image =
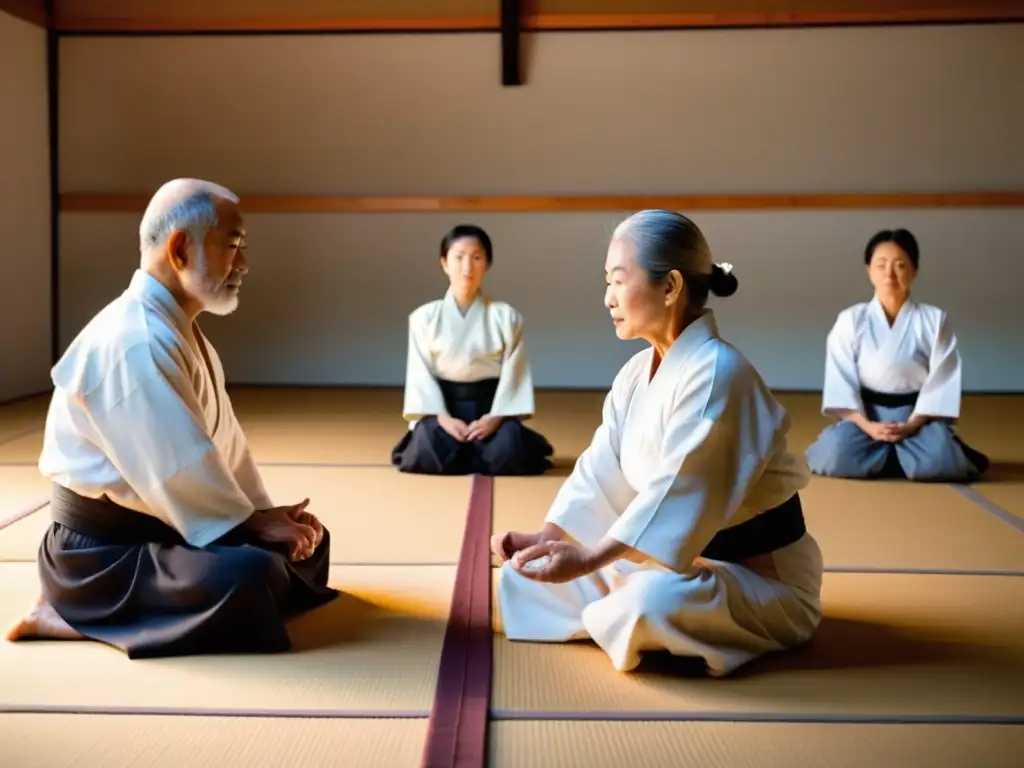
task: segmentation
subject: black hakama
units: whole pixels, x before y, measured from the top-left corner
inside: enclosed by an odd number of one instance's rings
[[[552,466],[550,459],[554,452],[553,447],[544,436],[526,426],[518,418],[506,418],[492,435],[482,440],[460,442],[446,432],[433,415],[418,421],[414,428],[406,432],[392,451],[392,464],[402,472],[423,474],[452,475],[476,474],[493,476],[540,475]],[[468,424],[489,413],[498,384],[498,379],[489,379],[478,382],[460,383],[439,380],[448,413]]]
[[[43,597],[70,626],[86,638],[118,647],[132,659],[220,653],[272,653],[290,650],[291,642],[285,626],[286,619],[332,601],[339,593],[327,586],[330,546],[329,532],[324,528],[322,541],[309,559],[291,563],[285,548],[260,541],[239,527],[206,548],[190,547],[175,530],[156,518],[129,510],[109,501],[86,498],[55,484],[50,509],[54,521],[40,546],[38,561]]]

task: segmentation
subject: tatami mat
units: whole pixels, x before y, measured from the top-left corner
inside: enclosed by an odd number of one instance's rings
[[[0,763],[35,768],[207,765],[230,766],[326,765],[411,766],[420,763],[435,683],[470,494],[471,479],[409,476],[388,467],[391,449],[406,428],[401,419],[401,390],[234,388],[231,397],[274,501],[287,504],[306,498],[333,534],[332,581],[348,593],[339,601],[294,623],[295,650],[288,654],[130,661],[117,651],[88,642],[0,643],[0,728]],[[826,618],[817,637],[804,649],[763,659],[723,681],[695,675],[690,664],[653,655],[636,673],[615,673],[603,653],[587,642],[568,645],[514,644],[496,636],[490,764],[504,768],[597,768],[604,765],[813,766],[915,765],[1001,768],[1024,749],[1024,726],[785,723],[792,719],[1024,718],[1024,578],[986,576],[829,573],[825,583]],[[831,569],[1024,571],[1024,536],[950,487],[889,483],[856,483],[815,478],[803,494],[808,520]],[[495,528],[537,527],[565,475],[599,424],[605,392],[538,392],[534,426],[555,445],[557,467],[549,477],[495,480]],[[1020,515],[1024,491],[1024,445],[1019,438],[1024,398],[966,398],[960,433],[997,463],[992,481],[973,485],[973,491]],[[0,518],[50,491],[36,470],[47,398],[0,407],[0,465]],[[0,584],[0,621],[13,621],[36,597],[35,555],[50,516],[45,509],[0,531],[0,562]],[[818,395],[782,395],[793,419],[790,448],[803,450],[826,424]],[[768,720],[775,722],[555,722],[552,717]]]
[[[803,452],[817,437],[823,429],[834,421],[821,414],[821,394],[781,393],[776,395],[780,402],[787,410],[790,416],[790,431],[788,437],[788,444],[791,451]]]
[[[406,429],[401,417],[402,390],[353,388],[309,389],[232,387],[231,400],[261,462],[389,463],[390,450]],[[964,397],[958,433],[997,462],[1024,462],[1024,443],[1020,440],[1019,424],[1024,423],[1024,398],[1012,395],[968,395]],[[540,391],[536,393],[536,414],[531,425],[551,439],[560,458],[575,458],[588,444],[599,422],[606,391]],[[48,396],[0,407],[0,461],[34,461],[38,456]],[[820,413],[820,394],[778,393],[779,400],[791,413],[790,445],[801,452],[830,421]],[[36,433],[13,445],[4,443],[11,437],[35,429]]]
[[[555,449],[555,459],[558,464],[571,463],[587,448],[596,429],[601,424],[602,408],[607,393],[595,391],[553,391],[536,393],[536,416],[528,422],[530,427],[544,435],[552,444]]]
[[[602,768],[639,764],[646,768],[679,768],[684,765],[705,768],[776,768],[864,768],[875,765],[890,768],[1006,768],[1018,764],[1024,751],[1024,727],[983,725],[905,725],[712,723],[694,722],[690,723],[543,722],[497,722],[492,725],[489,764],[495,768]]]
[[[0,708],[148,708],[196,711],[326,711],[341,715],[373,717],[380,714],[427,713],[431,706],[455,571],[454,567],[370,567],[334,567],[332,583],[345,591],[338,600],[297,620],[292,628],[294,647],[290,653],[260,656],[212,656],[130,661],[119,651],[94,642],[32,641],[0,644]],[[38,588],[34,564],[0,564],[0,614],[9,623],[32,604]]]
[[[233,407],[240,419],[247,421],[255,419],[279,419],[283,416],[290,421],[321,421],[331,419],[347,422],[369,419],[378,422],[401,418],[403,394],[401,388],[339,387],[265,387],[231,386],[230,393]]]
[[[1024,536],[1017,535],[1005,524],[947,486],[883,481],[863,482],[814,477],[801,495],[809,528],[821,546],[827,567],[872,569],[1001,570],[1024,573]]]
[[[1024,423],[1024,397],[1017,395],[966,395],[963,399],[961,414],[957,427],[958,434],[968,443],[989,456],[994,462],[1016,464],[1019,471],[1024,465],[1024,442],[1021,438],[1021,427]]]
[[[390,465],[392,447],[398,442],[406,429],[400,420],[390,428],[377,424],[346,424],[323,420],[303,424],[295,421],[277,425],[256,421],[245,424],[245,429],[251,448],[259,463],[309,463]]]
[[[400,390],[330,389],[290,390],[269,390],[241,388],[231,391],[232,402],[257,461],[261,463],[285,462],[388,465],[393,447],[408,428],[401,417],[402,395]]]
[[[401,418],[402,395],[400,390],[311,390],[296,394],[242,388],[232,392],[232,399],[258,461],[265,463],[292,462],[366,464],[389,464],[391,450],[408,427]],[[545,435],[554,445],[558,464],[570,463],[588,445],[594,430],[600,423],[604,392],[556,392],[537,392],[537,413],[530,426]]]
[[[1005,482],[999,483],[978,484],[972,487],[973,491],[979,494],[1002,509],[1017,517],[1024,525],[1024,482]]]
[[[45,416],[49,401],[49,395],[40,395],[0,404],[0,441],[9,430],[17,431],[41,422]]]
[[[0,529],[0,562],[35,562],[40,544],[47,529],[51,523],[50,509],[47,505],[35,512],[7,526]]]
[[[727,720],[730,713],[747,720],[753,715],[782,720],[813,716],[893,717],[897,716],[1024,717],[1024,609],[1024,579],[1017,577],[988,577],[858,574],[826,574],[823,592],[825,618],[816,637],[803,649],[764,658],[722,680],[695,675],[692,664],[657,656],[647,659],[641,669],[625,675],[614,671],[603,652],[591,643],[559,644],[514,643],[496,635],[493,709],[541,717],[541,713],[646,712],[685,718],[687,713],[714,713]]]
[[[402,396],[400,391],[336,390],[313,390],[302,395],[302,403],[297,405],[294,395],[287,400],[270,392],[243,389],[231,395],[257,460],[263,463],[294,462],[364,464],[389,464],[392,449],[408,427],[401,418]],[[599,425],[604,394],[599,392],[543,392],[537,394],[537,413],[530,426],[545,435],[554,445],[558,464],[570,463],[588,445],[595,428]]]
[[[42,477],[35,466],[0,466],[0,526],[11,516],[37,504],[50,496],[51,483]],[[4,534],[4,530],[0,528],[0,540]]]
[[[900,569],[1018,571],[1024,573],[1024,536],[1013,535],[1009,527],[947,486],[888,482],[857,482],[814,477],[801,495],[808,527],[821,546],[827,567],[843,569]],[[494,530],[536,530],[542,527],[544,516],[565,478],[557,477],[534,478],[498,478],[495,483]]]
[[[455,563],[458,559],[466,517],[471,481],[469,477],[434,477],[401,473],[390,467],[270,467],[260,468],[270,496],[279,504],[296,503],[307,497],[311,500],[309,509],[319,516],[332,531],[332,561],[339,563]]]
[[[14,768],[195,768],[202,766],[222,768],[333,768],[340,766],[367,768],[410,768],[418,763],[427,727],[427,720],[254,718],[139,716],[126,717],[95,715],[6,714],[0,717],[0,764]]]
[[[30,428],[11,433],[6,440],[0,440],[0,463],[34,464],[38,461],[43,443],[43,433],[41,422],[39,428],[35,429]]]
[[[430,477],[402,474],[391,468],[355,467],[271,467],[263,467],[261,472],[268,490],[275,502],[282,505],[310,499],[309,510],[318,516],[331,532],[331,560],[336,563],[410,563],[455,563],[458,559],[466,516],[470,485],[469,477]],[[49,510],[42,510],[0,531],[0,561],[34,560],[41,539],[50,522]],[[0,467],[0,478],[6,472],[19,478],[27,500],[49,491],[49,484],[39,478],[37,483],[25,479],[37,471],[33,468]],[[27,492],[35,488],[35,496]]]

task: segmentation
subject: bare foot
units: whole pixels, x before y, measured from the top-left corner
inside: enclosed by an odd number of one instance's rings
[[[51,606],[41,596],[30,612],[15,624],[7,634],[7,641],[15,641],[25,639],[54,639],[71,640],[82,639],[82,636],[63,620]]]

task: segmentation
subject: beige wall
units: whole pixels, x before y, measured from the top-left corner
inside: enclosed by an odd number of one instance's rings
[[[501,88],[496,34],[287,37],[66,38],[62,43],[61,190],[146,193],[171,176],[211,177],[244,193],[385,195],[970,191],[1024,188],[1024,96],[1017,73],[1024,71],[1024,26],[988,26],[546,34],[533,37],[527,86]],[[547,213],[468,216],[453,214],[257,215],[250,220],[252,273],[236,316],[207,321],[234,380],[256,383],[401,383],[407,312],[445,289],[435,261],[437,239],[454,222],[472,217],[492,230],[498,253],[489,288],[524,311],[539,385],[605,387],[632,347],[615,341],[602,307],[604,247],[619,215]],[[839,309],[869,295],[861,261],[862,245],[877,228],[903,225],[915,229],[924,250],[918,297],[948,309],[963,340],[968,389],[1021,389],[1024,383],[1021,286],[1024,216],[1019,210],[698,213],[718,258],[735,264],[742,290],[721,306],[721,326],[778,388],[820,388],[825,334]],[[136,262],[137,215],[64,214],[61,250],[61,337],[66,344],[91,314],[123,288]]]
[[[0,300],[0,401],[46,390],[49,386],[50,341],[50,204],[46,58],[46,32],[41,28],[0,11],[0,102],[4,114],[0,122],[0,284],[3,294]]]

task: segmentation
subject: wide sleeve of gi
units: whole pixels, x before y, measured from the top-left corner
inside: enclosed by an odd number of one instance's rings
[[[939,315],[929,356],[929,373],[919,393],[913,414],[944,419],[956,419],[960,416],[962,363],[956,336],[945,312]]]
[[[590,444],[579,457],[570,475],[560,489],[546,515],[545,522],[557,525],[575,540],[588,547],[594,547],[604,538],[636,494],[625,478],[620,465],[621,427],[625,409],[623,391],[628,384],[620,373],[604,401],[601,424],[595,431]]]
[[[771,423],[771,414],[763,407],[742,407],[730,403],[717,419],[705,418],[691,408],[675,408],[667,420],[658,467],[652,469],[649,482],[639,492],[608,532],[609,536],[637,550],[646,556],[678,572],[686,572],[718,531],[727,526],[763,472],[773,450],[775,433]]]
[[[822,409],[824,415],[839,417],[843,411],[863,412],[860,382],[855,358],[856,332],[853,313],[847,310],[839,314],[827,337]]]
[[[129,355],[108,374],[119,381],[116,386],[100,387],[79,397],[93,428],[100,447],[128,484],[153,513],[177,530],[190,545],[203,548],[244,522],[254,511],[254,504],[241,489],[233,473],[207,432],[202,412],[188,376],[172,351],[142,344],[130,350]]]
[[[235,480],[239,487],[256,510],[267,510],[275,506],[265,487],[263,480],[250,448],[245,434],[237,420],[232,413],[232,419],[234,434],[232,438],[233,448],[230,459],[231,463],[230,467]],[[226,402],[226,394],[221,392],[222,402]]]
[[[440,386],[428,365],[429,353],[418,311],[409,315],[408,331],[407,360],[403,407],[403,418],[407,421],[416,421],[428,416],[437,416],[448,412]]]
[[[534,392],[532,373],[523,331],[523,320],[521,315],[511,307],[507,307],[507,316],[503,318],[505,345],[497,388],[490,411],[491,415],[527,419],[532,417],[535,411]]]

